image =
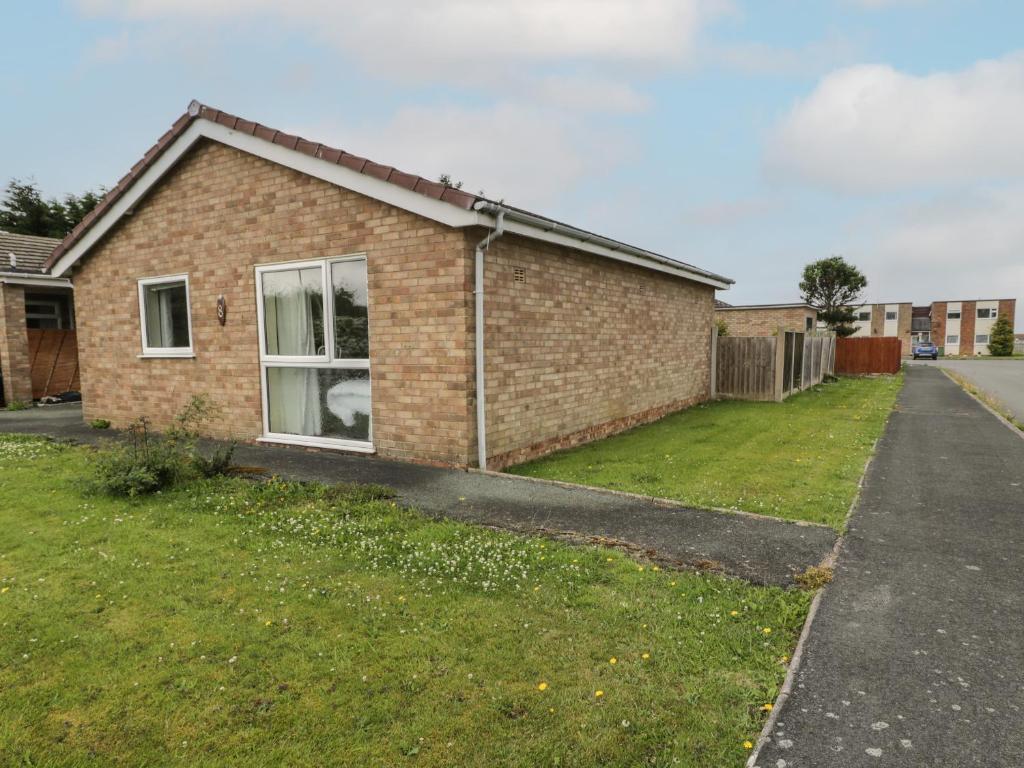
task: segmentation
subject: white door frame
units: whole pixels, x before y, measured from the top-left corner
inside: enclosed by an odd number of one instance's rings
[[[269,409],[267,379],[268,368],[331,368],[343,370],[370,370],[370,359],[337,359],[333,357],[334,343],[334,300],[331,279],[331,267],[334,263],[350,261],[367,261],[365,252],[320,259],[289,261],[255,266],[255,280],[260,362],[261,395],[263,435],[259,440],[263,442],[282,443],[368,453],[373,453],[372,394],[368,439],[364,441],[316,436],[309,436],[271,432],[269,422]],[[301,356],[269,355],[266,350],[266,341],[263,290],[263,274],[314,267],[321,269],[324,321],[324,354]],[[369,307],[369,290],[367,285],[367,303]]]

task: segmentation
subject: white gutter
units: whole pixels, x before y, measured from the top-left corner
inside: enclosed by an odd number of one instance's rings
[[[674,275],[712,286],[721,290],[727,289],[735,282],[730,279],[668,258],[661,255],[525,212],[482,200],[475,204],[474,210],[493,215],[503,214],[508,221],[504,231],[585,251],[623,262]]]
[[[0,283],[41,287],[57,287],[73,289],[71,281],[65,278],[51,277],[44,275],[37,275],[21,273],[0,272]]]
[[[478,467],[482,470],[486,470],[487,458],[484,353],[485,349],[484,338],[485,334],[484,309],[484,260],[485,252],[491,243],[501,237],[504,233],[505,210],[498,210],[496,214],[495,227],[484,239],[477,244],[475,251],[475,356],[476,378],[476,407],[478,458]]]

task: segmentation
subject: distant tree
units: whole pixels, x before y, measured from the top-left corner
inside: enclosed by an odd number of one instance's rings
[[[62,201],[55,198],[45,200],[35,182],[11,179],[5,189],[3,198],[0,202],[0,229],[22,234],[61,238],[73,229],[99,202],[105,193],[103,187],[96,191],[89,190],[81,195],[67,194]]]
[[[855,317],[852,307],[860,303],[862,292],[867,285],[867,280],[859,270],[840,256],[833,256],[810,263],[804,268],[803,277],[799,285],[803,301],[817,309],[821,320],[840,337],[848,336],[856,331],[852,324]]]
[[[728,326],[725,320],[720,318],[716,320],[717,332],[717,336],[724,337],[729,335],[729,331]]]
[[[446,173],[442,173],[439,178],[438,181],[444,185],[456,189],[461,189],[463,185],[463,181],[454,182],[451,175]]]
[[[1012,323],[1006,314],[1000,314],[990,330],[990,339],[987,346],[990,354],[994,356],[1009,356],[1013,354],[1014,346],[1014,332]]]

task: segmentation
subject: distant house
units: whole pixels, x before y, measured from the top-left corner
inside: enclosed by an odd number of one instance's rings
[[[69,279],[48,275],[43,264],[61,240],[0,231],[0,399],[3,403],[26,402],[78,388],[77,355],[74,334],[75,322],[73,292]]]
[[[193,394],[204,393],[220,408],[221,417],[206,427],[211,436],[338,449],[447,465],[500,467],[613,433],[709,398],[715,292],[733,281],[709,271],[243,119],[194,102],[50,257],[53,274],[73,278],[80,317],[83,398],[86,418],[104,417],[120,427],[143,414],[164,427]]]
[[[886,303],[866,304],[854,307],[854,332],[851,337],[892,337],[899,338],[901,343],[901,354],[908,357],[911,353],[913,307],[909,301],[899,303]]]
[[[734,336],[772,336],[780,330],[787,331],[810,332],[817,327],[818,311],[810,305],[799,303],[740,305],[732,305],[716,300],[715,309],[716,320],[724,323],[728,334]]]

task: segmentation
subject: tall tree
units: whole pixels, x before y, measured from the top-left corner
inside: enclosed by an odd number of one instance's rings
[[[988,350],[992,356],[1009,356],[1013,354],[1014,346],[1014,334],[1013,325],[1008,316],[1004,313],[999,315],[991,329]]]
[[[96,191],[90,190],[80,195],[67,194],[62,201],[55,198],[44,199],[35,182],[12,179],[8,184],[0,201],[0,229],[16,233],[61,238],[73,229],[99,202],[105,193],[103,187]]]
[[[867,280],[859,270],[840,256],[833,256],[810,263],[804,268],[802,280],[799,285],[803,301],[817,309],[821,320],[840,337],[850,336],[856,330],[852,325],[854,318],[853,306],[861,303],[861,293],[867,285]]]

